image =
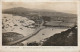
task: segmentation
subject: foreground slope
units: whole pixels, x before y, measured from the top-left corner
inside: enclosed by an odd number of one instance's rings
[[[56,34],[47,39],[43,44],[43,46],[77,46],[77,27],[76,26],[72,28],[67,30],[68,31],[66,31],[59,33]]]

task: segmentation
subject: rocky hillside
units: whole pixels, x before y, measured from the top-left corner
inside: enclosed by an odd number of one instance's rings
[[[77,46],[78,45],[77,42],[78,44],[77,40],[78,42],[77,38],[78,40],[77,33],[77,27],[76,26],[72,28],[67,30],[68,31],[66,31],[59,33],[56,34],[50,37],[44,42],[43,41],[43,46]]]

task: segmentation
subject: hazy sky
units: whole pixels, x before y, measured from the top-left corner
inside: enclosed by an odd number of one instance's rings
[[[23,7],[33,9],[42,9],[51,10],[55,10],[61,12],[71,13],[76,14],[77,12],[77,3],[75,2],[23,2],[25,3],[21,2],[6,2],[4,3],[3,4],[3,9],[6,9],[16,7]]]

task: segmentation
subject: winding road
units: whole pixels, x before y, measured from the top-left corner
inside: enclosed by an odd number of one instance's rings
[[[39,31],[45,28],[44,25],[43,27],[44,21],[45,20],[41,19],[42,22],[41,23],[38,28],[37,28],[35,32],[34,32],[28,36],[26,36],[23,38],[13,42],[10,42],[6,45],[14,45],[18,43],[22,42],[34,36],[39,32],[41,32]]]

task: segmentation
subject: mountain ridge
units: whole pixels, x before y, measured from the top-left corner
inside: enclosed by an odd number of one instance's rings
[[[39,14],[43,16],[43,15],[48,15],[48,16],[56,16],[57,15],[57,16],[60,16],[63,15],[63,16],[65,15],[65,16],[76,16],[76,14],[64,13],[63,12],[57,12],[58,11],[44,10],[44,9],[43,10],[42,9],[41,10],[40,9],[29,9],[29,8],[23,8],[23,7],[15,7],[15,8],[5,9],[5,10],[2,10],[2,13],[11,13],[14,14],[14,13],[17,13],[17,15],[19,15],[18,13],[22,13],[22,14],[25,14],[25,15],[30,13],[36,13],[36,14]],[[27,13],[25,14],[25,13]],[[51,13],[52,13],[52,14]]]

